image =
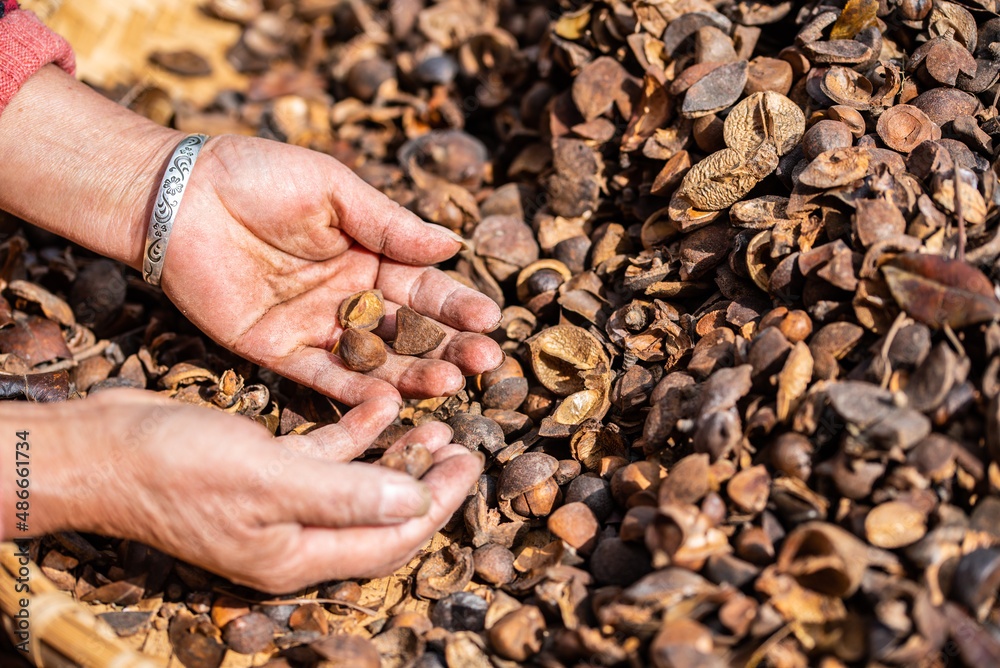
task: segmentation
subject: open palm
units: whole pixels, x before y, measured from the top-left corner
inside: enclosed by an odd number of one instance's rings
[[[312,151],[267,140],[221,135],[210,140],[198,160],[176,221],[164,263],[162,287],[184,314],[212,338],[241,355],[352,406],[376,396],[444,396],[461,390],[463,377],[496,367],[503,360],[499,347],[482,333],[498,325],[501,316],[495,302],[426,265],[444,260],[459,250],[460,242],[444,229],[427,224],[371,187],[334,158]],[[390,353],[386,364],[364,375],[348,370],[330,350],[342,332],[335,313],[343,299],[356,291],[381,288],[386,300],[386,319],[376,333],[390,341],[395,332],[395,311],[404,304],[437,321],[448,334],[442,345],[422,359]]]

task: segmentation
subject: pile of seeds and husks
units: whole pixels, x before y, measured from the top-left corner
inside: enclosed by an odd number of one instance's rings
[[[381,582],[330,582],[289,603],[220,593],[218,579],[141,546],[68,533],[38,541],[34,551],[49,576],[83,600],[106,603],[105,619],[124,637],[161,633],[184,666],[213,668],[238,653],[270,666],[517,666],[983,666],[1000,664],[1000,300],[1000,193],[994,157],[1000,149],[1000,4],[993,0],[857,0],[807,3],[697,0],[536,4],[496,1],[212,0],[205,9],[245,28],[229,59],[253,78],[247,91],[224,91],[208,109],[171,103],[156,89],[128,96],[133,108],[184,130],[253,133],[330,153],[418,215],[461,232],[470,246],[442,268],[500,303],[505,318],[495,334],[508,360],[453,397],[411,403],[366,458],[374,462],[399,433],[428,420],[448,421],[460,442],[489,454],[488,468],[464,508],[407,571]],[[6,323],[0,333],[5,395],[62,400],[121,385],[144,387],[258,420],[279,434],[307,430],[338,417],[331,402],[218,351],[132,275],[36,233],[5,242]],[[366,292],[347,304],[340,317],[359,322],[341,354],[367,369],[381,361],[367,331],[381,306],[379,294]],[[397,349],[417,355],[437,345],[439,332],[418,316]],[[157,54],[158,65],[193,75],[206,75],[197,53]],[[421,475],[427,457],[416,448],[384,463]]]

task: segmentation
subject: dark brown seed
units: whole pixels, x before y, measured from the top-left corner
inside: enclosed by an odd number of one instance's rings
[[[771,447],[771,463],[779,471],[789,476],[805,481],[809,479],[812,469],[813,446],[810,440],[803,435],[792,432],[788,432],[779,436]]]
[[[756,514],[762,511],[766,505],[769,496],[771,479],[763,464],[741,471],[731,478],[727,486],[727,494],[734,504],[744,512]]]
[[[186,612],[181,612],[172,618],[169,625],[168,635],[174,655],[180,663],[189,668],[217,668],[221,664],[226,652],[226,645],[221,642],[218,637],[218,629],[209,623],[202,621]]]
[[[456,443],[460,443],[474,451],[481,447],[491,453],[497,453],[505,444],[505,436],[503,430],[495,421],[483,416],[460,412],[447,421],[454,431],[453,438]]]
[[[320,605],[313,603],[308,603],[297,607],[290,616],[288,623],[290,628],[294,631],[313,631],[325,635],[329,630],[329,623],[326,610]]]
[[[578,502],[565,504],[556,510],[548,517],[547,524],[549,530],[555,535],[576,549],[585,554],[590,552],[596,544],[599,527],[596,517],[586,504]]]
[[[825,151],[846,148],[852,145],[854,138],[849,127],[840,122],[832,120],[821,120],[806,131],[803,137],[803,150],[807,159],[811,160]]]
[[[912,105],[919,109],[934,123],[941,126],[960,116],[974,116],[981,106],[976,97],[956,89],[945,87],[935,87],[922,93],[912,100]]]
[[[750,95],[757,92],[772,91],[783,95],[787,95],[793,83],[793,69],[787,60],[759,56],[750,61],[748,68],[747,81],[744,91],[744,95]]]
[[[591,557],[591,571],[596,581],[601,584],[624,586],[631,584],[652,570],[649,554],[645,547],[623,543],[619,538],[608,538],[600,542]]]
[[[565,503],[583,502],[590,508],[599,521],[603,522],[614,510],[614,505],[610,490],[610,484],[605,480],[593,474],[585,474],[574,479],[567,488],[565,498]]]
[[[240,654],[254,654],[264,650],[271,641],[274,631],[274,625],[270,618],[260,612],[250,612],[231,621],[223,628],[222,635],[223,640],[231,650]]]
[[[544,619],[539,609],[532,605],[524,605],[509,613],[500,619],[490,628],[488,633],[491,646],[501,656],[512,661],[525,662],[541,650],[544,631],[546,627]]]
[[[517,576],[513,566],[514,556],[510,550],[500,545],[492,544],[487,544],[476,549],[473,553],[476,575],[490,584],[501,585],[512,582]]]
[[[363,372],[371,371],[385,363],[388,358],[384,342],[377,336],[370,332],[357,329],[347,329],[342,334],[337,346],[336,351],[347,368],[354,371]]]
[[[964,555],[959,562],[954,572],[953,585],[954,597],[969,609],[977,619],[984,620],[996,601],[998,586],[1000,586],[1000,550],[993,548],[981,548]]]
[[[212,68],[208,61],[201,55],[191,50],[180,50],[178,51],[154,51],[149,57],[150,62],[169,71],[174,74],[187,77],[200,77],[212,74]]]
[[[483,403],[487,408],[513,411],[519,408],[528,394],[528,380],[523,377],[510,377],[490,386],[483,395]]]
[[[218,627],[224,629],[229,622],[250,612],[249,604],[233,597],[222,595],[212,604],[211,613],[211,618],[213,623]]]
[[[433,455],[424,445],[417,443],[412,443],[404,446],[400,449],[388,452],[380,459],[378,463],[389,468],[406,473],[417,479],[421,478],[433,465]]]
[[[382,84],[395,76],[396,68],[392,63],[382,58],[368,58],[358,61],[349,71],[346,78],[346,84],[351,94],[364,101],[370,101],[375,95]]]

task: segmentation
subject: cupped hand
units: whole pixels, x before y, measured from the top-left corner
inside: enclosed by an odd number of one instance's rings
[[[187,406],[138,390],[109,390],[63,408],[80,412],[79,421],[94,420],[116,434],[113,446],[98,438],[68,449],[56,462],[45,462],[45,474],[59,480],[60,499],[47,499],[45,505],[64,519],[47,528],[69,528],[138,540],[242,584],[273,593],[287,593],[324,580],[386,575],[405,563],[458,509],[482,470],[482,458],[451,442],[452,430],[442,423],[429,423],[409,431],[391,449],[418,442],[433,452],[434,465],[420,481],[382,466],[349,461],[361,453],[385,425],[371,413],[395,409],[393,399],[372,399],[371,411],[352,410],[342,421],[304,435],[273,438],[265,429],[247,419],[204,408]]]
[[[267,140],[226,135],[210,138],[197,161],[170,238],[164,262],[162,285],[175,304],[209,336],[237,353],[344,403],[354,406],[371,397],[425,397],[451,395],[463,388],[464,377],[497,367],[503,359],[499,347],[483,334],[500,323],[500,309],[489,298],[464,286],[429,265],[447,259],[462,247],[459,238],[448,230],[424,222],[371,187],[338,161],[324,154]],[[390,340],[395,334],[395,311],[403,304],[438,322],[447,333],[444,343],[424,359],[390,354],[384,365],[364,375],[348,370],[331,350],[342,332],[335,314],[344,297],[370,287],[381,289],[386,300],[386,320],[376,333]]]

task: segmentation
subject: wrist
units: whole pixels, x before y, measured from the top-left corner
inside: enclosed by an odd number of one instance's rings
[[[0,207],[38,226],[65,237],[96,252],[138,268],[141,264],[145,233],[155,192],[170,153],[184,135],[178,131],[163,127],[99,95],[52,64],[41,68],[22,86],[0,117],[0,202]]]
[[[35,536],[65,530],[72,530],[111,534],[120,532],[118,517],[128,502],[127,492],[140,467],[136,466],[138,447],[130,447],[125,436],[141,422],[137,415],[145,413],[130,405],[114,405],[125,396],[120,391],[108,391],[116,396],[112,401],[98,398],[54,404],[27,405],[22,402],[3,402],[0,406],[0,496],[0,525],[6,540]],[[26,522],[27,530],[17,528],[20,521]],[[18,453],[18,442],[29,444]],[[26,477],[28,484],[17,482]]]
[[[121,212],[117,226],[122,239],[121,250],[114,256],[102,253],[141,271],[148,228],[155,203],[158,189],[167,168],[170,156],[185,135],[177,131],[155,125],[146,129],[134,144],[138,147],[116,167],[119,193],[116,209]]]

